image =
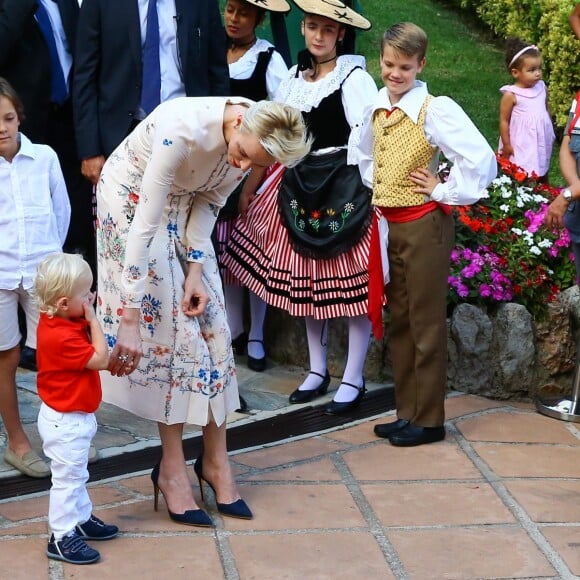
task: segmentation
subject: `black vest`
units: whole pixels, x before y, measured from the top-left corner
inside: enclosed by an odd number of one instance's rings
[[[263,100],[268,98],[266,76],[267,70],[274,48],[270,47],[267,51],[260,52],[258,56],[257,63],[253,73],[248,79],[230,79],[231,94],[251,99],[255,101]]]

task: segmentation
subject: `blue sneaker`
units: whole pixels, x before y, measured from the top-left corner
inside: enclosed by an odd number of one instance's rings
[[[82,540],[108,540],[117,536],[119,531],[118,527],[114,525],[110,525],[106,524],[101,520],[92,514],[89,519],[82,524],[76,524],[75,531]]]
[[[51,559],[58,560],[73,564],[90,564],[98,561],[101,558],[99,552],[88,546],[84,541],[74,530],[70,534],[57,541],[52,534],[48,543],[47,552],[47,556]]]

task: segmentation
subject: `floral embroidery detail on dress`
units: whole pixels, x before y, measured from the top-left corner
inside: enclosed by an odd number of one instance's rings
[[[141,276],[140,270],[139,270],[138,266],[134,265],[130,265],[126,267],[126,277],[132,280],[138,280]]]
[[[155,328],[155,323],[159,323],[162,318],[160,313],[161,301],[150,294],[146,294],[143,298],[142,303],[142,317],[143,321],[142,325],[149,331],[152,337],[154,336]]]
[[[299,207],[298,203],[296,199],[292,199],[289,204],[294,218],[294,225],[300,231],[305,231],[308,224],[314,232],[318,233],[321,227],[320,220],[324,213],[329,217],[335,216],[337,212],[334,208],[319,209],[311,211],[309,216],[306,218],[306,211],[303,207]],[[356,207],[352,202],[346,202],[340,214],[341,222],[335,219],[331,219],[326,226],[332,233],[337,233],[342,230],[347,220]]]
[[[164,146],[168,146],[172,145],[172,141],[168,139],[163,139],[163,142],[162,142]]]
[[[189,248],[187,254],[188,259],[195,260],[199,260],[205,257],[205,253],[203,251],[194,249],[195,248]]]
[[[127,195],[125,203],[123,207],[123,212],[126,216],[130,225],[134,217],[137,205],[139,201],[139,196],[132,189],[122,186],[125,191],[127,191]]]

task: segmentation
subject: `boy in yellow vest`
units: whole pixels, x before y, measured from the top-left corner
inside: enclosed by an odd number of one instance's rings
[[[446,306],[450,257],[454,242],[454,224],[450,206],[471,204],[487,196],[486,188],[497,175],[497,163],[492,149],[459,105],[447,97],[431,97],[425,83],[415,79],[426,63],[427,36],[422,29],[411,23],[399,23],[388,29],[381,39],[381,76],[384,84],[373,107],[367,111],[365,127],[360,142],[360,168],[364,183],[373,189],[373,202],[387,219],[389,225],[388,248],[390,279],[386,292],[391,314],[390,327],[390,348],[394,375],[397,412],[397,421],[375,426],[375,434],[398,446],[414,446],[445,439],[444,404],[447,374],[447,357]],[[437,174],[440,150],[453,165],[448,178],[442,183]]]

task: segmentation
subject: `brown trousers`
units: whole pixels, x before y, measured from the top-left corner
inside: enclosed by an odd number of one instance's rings
[[[388,251],[391,280],[386,290],[391,316],[389,341],[394,375],[397,416],[419,426],[430,427],[443,425],[447,375],[447,343],[446,312],[450,258],[455,238],[453,217],[438,209],[414,221],[402,223],[389,222],[389,242]]]

